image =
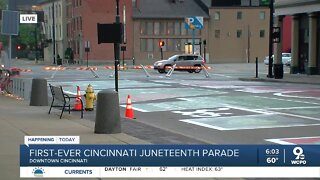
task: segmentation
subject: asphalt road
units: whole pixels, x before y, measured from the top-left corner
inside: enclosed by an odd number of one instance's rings
[[[267,144],[271,143],[286,144],[301,144],[305,143],[320,144],[320,87],[316,85],[275,83],[267,82],[249,82],[239,81],[238,77],[250,77],[255,76],[253,72],[236,68],[220,73],[216,73],[222,71],[209,70],[209,79],[202,72],[198,74],[183,72],[174,72],[169,78],[164,74],[160,74],[152,70],[148,69],[150,77],[147,77],[143,70],[119,71],[119,98],[121,106],[121,115],[124,115],[127,95],[130,95],[133,101],[133,107],[136,119],[131,120],[123,119],[122,124],[123,132],[154,143],[163,144],[200,144],[204,143],[215,144]],[[32,73],[24,73],[24,77],[40,77],[47,78],[49,83],[62,85],[67,92],[76,94],[76,86],[80,86],[83,95],[88,84],[92,84],[96,93],[103,89],[114,89],[114,81],[112,70],[84,71],[74,69],[54,71],[46,71],[39,66],[35,66]],[[94,121],[96,112],[85,112],[85,117]],[[260,74],[268,71],[261,65]]]

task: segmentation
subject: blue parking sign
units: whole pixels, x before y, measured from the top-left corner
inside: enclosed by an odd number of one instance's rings
[[[191,17],[186,17],[185,20],[185,29],[203,29],[203,17],[197,16],[189,16]]]

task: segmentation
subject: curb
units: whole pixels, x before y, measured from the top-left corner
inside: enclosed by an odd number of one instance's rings
[[[316,85],[320,85],[320,83],[312,82],[304,82],[306,81],[302,82],[294,81],[283,80],[279,79],[280,80],[275,79],[271,79],[257,78],[237,78],[241,81],[248,81],[263,82],[267,82],[282,83],[300,84],[305,84]]]

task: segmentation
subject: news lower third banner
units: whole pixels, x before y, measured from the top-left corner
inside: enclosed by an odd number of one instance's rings
[[[24,177],[28,178],[35,177],[61,178],[88,177],[108,178],[123,177],[232,177],[311,177],[315,178],[320,177],[320,145],[101,145],[57,144],[53,145],[47,144],[30,144],[28,145],[20,145],[20,177]]]

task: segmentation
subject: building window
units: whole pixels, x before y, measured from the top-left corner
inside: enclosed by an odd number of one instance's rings
[[[83,21],[82,23],[82,17],[80,17],[80,30],[84,29],[83,28],[83,23],[82,25]]]
[[[51,11],[52,7],[49,7],[49,14],[48,12],[49,16],[49,20],[50,19],[52,18],[52,14]]]
[[[58,5],[55,5],[55,17],[58,17],[59,15],[58,9]]]
[[[81,42],[77,41],[77,54],[80,54],[80,43]]]
[[[51,36],[52,31],[52,27],[50,26],[48,26],[48,39],[49,39],[53,38]]]
[[[62,37],[62,28],[60,24],[59,26],[59,33],[61,39]]]
[[[70,31],[69,33],[70,29],[70,24],[67,24],[67,37],[71,36],[70,35]]]
[[[260,30],[260,38],[264,38],[265,36],[265,30]]]
[[[147,35],[153,35],[153,30],[154,32],[153,27],[154,29],[153,25],[153,22],[147,22]]]
[[[220,30],[215,30],[215,38],[220,38]]]
[[[181,24],[181,35],[186,35],[187,33],[186,29],[185,28],[185,24],[183,21]]]
[[[168,22],[167,29],[167,35],[173,35],[174,33],[174,23],[172,22]]]
[[[146,22],[140,22],[140,34],[142,35],[146,35]]]
[[[72,30],[75,31],[76,29],[75,30],[76,26],[76,22],[74,17],[72,20]]]
[[[259,15],[260,20],[265,20],[265,12],[263,11],[261,11],[260,10]]]
[[[79,6],[82,6],[82,0],[79,0]]]
[[[159,22],[155,22],[154,25],[154,35],[159,35],[160,33],[160,23]]]
[[[162,35],[166,35],[166,23],[164,22],[160,22],[160,34]]]
[[[259,6],[260,5],[260,1],[258,0],[251,0],[251,6]]]
[[[167,51],[174,51],[174,44],[173,39],[167,39]]]
[[[237,20],[241,20],[242,18],[242,12],[237,12]]]
[[[58,8],[59,6],[59,17],[63,16],[62,15],[61,5],[59,4]]]
[[[148,52],[152,52],[153,50],[153,46],[154,42],[153,44],[153,39],[147,39],[147,50]]]
[[[241,6],[250,6],[250,0],[241,0]]]
[[[147,40],[145,39],[140,39],[140,52],[146,52],[147,46]]]
[[[136,4],[136,0],[132,0],[132,7],[136,8],[137,7]]]
[[[175,51],[181,51],[181,40],[179,39],[171,39],[173,40],[174,50]]]
[[[220,12],[218,11],[214,13],[214,20],[220,20]]]
[[[79,17],[77,17],[77,30],[80,30],[80,24]]]
[[[180,35],[181,34],[180,31],[180,23],[179,22],[175,22],[174,25],[174,35]]]
[[[242,30],[237,30],[237,38],[241,38],[242,34]]]
[[[58,30],[58,25],[56,23],[55,30],[55,37],[58,37],[58,33],[59,29]]]

